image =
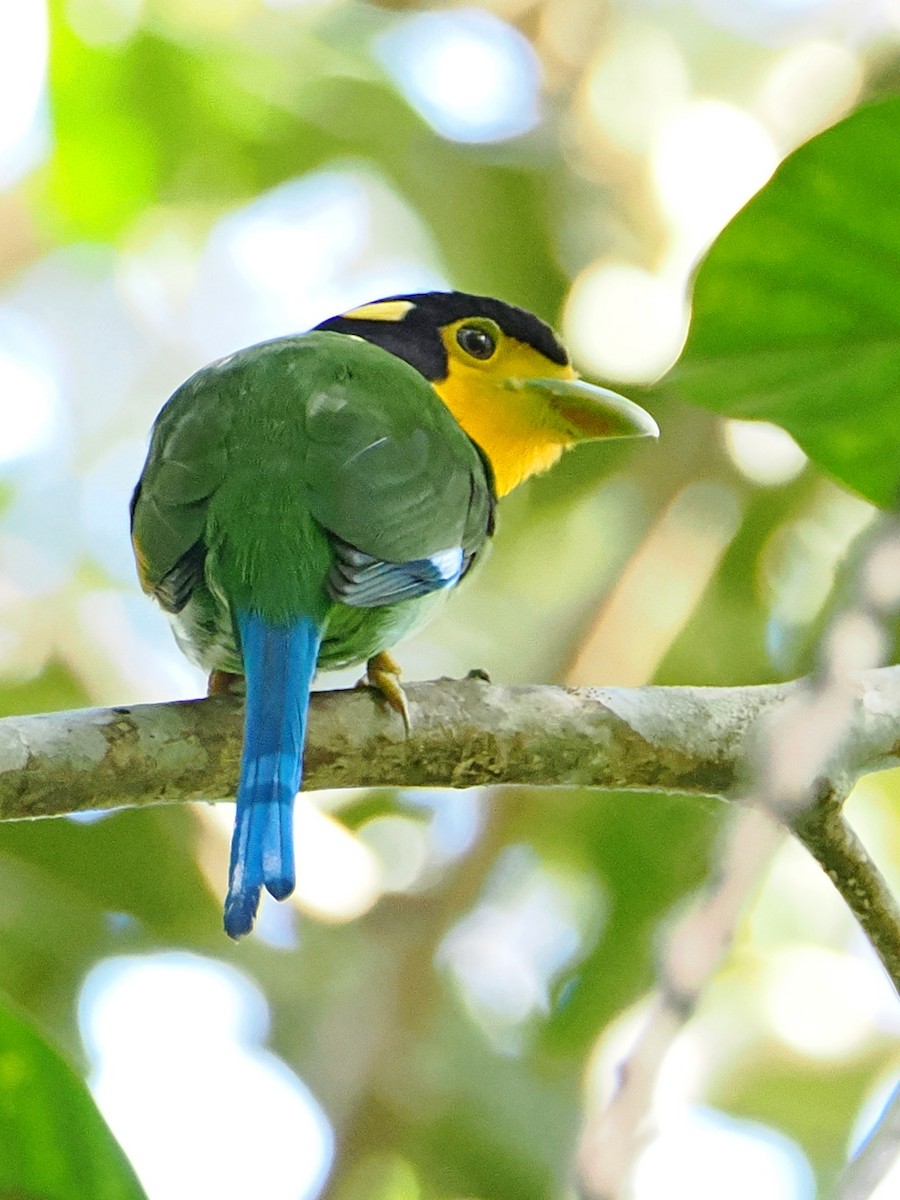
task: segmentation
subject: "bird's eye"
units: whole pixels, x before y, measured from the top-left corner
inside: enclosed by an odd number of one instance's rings
[[[456,339],[460,347],[470,356],[480,360],[490,359],[496,350],[496,342],[491,333],[481,327],[465,325],[459,328],[456,335]]]

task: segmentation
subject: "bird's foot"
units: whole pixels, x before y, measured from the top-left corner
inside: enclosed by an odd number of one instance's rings
[[[368,659],[366,674],[361,684],[378,690],[389,705],[399,714],[403,721],[405,731],[408,737],[411,731],[411,718],[406,696],[400,683],[401,668],[389,653],[383,651]]]
[[[245,696],[246,684],[244,675],[215,670],[209,675],[207,694],[209,696],[225,695],[230,696]]]

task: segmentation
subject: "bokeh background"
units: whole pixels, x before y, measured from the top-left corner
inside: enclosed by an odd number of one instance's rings
[[[156,411],[184,377],[216,356],[394,292],[450,287],[506,297],[557,324],[583,371],[648,403],[664,430],[660,445],[586,446],[505,502],[494,552],[437,623],[398,651],[408,679],[461,674],[476,666],[503,682],[754,684],[805,672],[855,538],[872,522],[874,508],[820,473],[781,429],[712,416],[657,380],[677,358],[688,328],[690,273],[715,236],[791,150],[868,99],[900,89],[900,4],[887,0],[497,0],[476,8],[327,0],[25,0],[0,6],[0,714],[199,696],[205,681],[179,656],[162,617],[135,586],[126,513]],[[263,907],[258,936],[234,948],[219,931],[231,806],[134,812],[0,827],[0,991],[82,1073],[151,1200],[309,1197],[514,1200],[567,1195],[582,1112],[611,1091],[615,1065],[639,1025],[661,935],[714,865],[725,805],[686,797],[508,792],[321,796],[299,803],[297,902]],[[804,1200],[827,1187],[888,1096],[900,1068],[900,1014],[873,956],[827,881],[796,845],[784,844],[744,921],[734,951],[659,1073],[649,1136],[629,1186],[635,1200],[767,1197]],[[858,787],[850,812],[889,875],[900,879],[899,781],[885,774]],[[88,1195],[59,1170],[48,1196]]]

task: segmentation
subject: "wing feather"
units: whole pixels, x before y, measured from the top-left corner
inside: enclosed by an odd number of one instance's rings
[[[179,613],[203,578],[206,549],[205,536],[209,500],[224,477],[227,465],[228,412],[209,395],[200,372],[179,389],[165,405],[155,423],[147,460],[131,500],[131,533],[140,580],[145,591],[152,593],[167,612]]]
[[[175,393],[157,418],[145,467],[132,500],[132,534],[141,582],[170,613],[180,612],[204,581],[213,495],[219,524],[223,508],[236,529],[252,519],[245,505],[226,503],[234,479],[233,495],[258,495],[260,510],[299,503],[330,537],[335,560],[328,586],[333,598],[361,608],[389,604],[455,584],[493,531],[494,496],[489,467],[427,381],[407,363],[364,341],[338,333],[315,332],[252,346],[197,373]]]

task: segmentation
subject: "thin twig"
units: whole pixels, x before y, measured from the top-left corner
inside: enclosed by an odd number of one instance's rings
[[[577,1188],[581,1200],[614,1200],[626,1193],[634,1159],[650,1133],[648,1123],[656,1081],[670,1048],[694,1012],[711,978],[729,953],[740,917],[785,834],[763,811],[742,808],[728,828],[714,877],[664,938],[658,973],[660,981],[644,1023],[619,1070],[615,1090],[605,1107],[588,1116],[579,1144]]]
[[[861,924],[900,997],[900,909],[883,878],[841,812],[856,777],[842,775],[847,745],[854,739],[860,670],[877,671],[888,645],[885,623],[900,607],[900,519],[887,515],[872,529],[859,567],[856,594],[851,604],[834,618],[821,642],[818,672],[789,698],[778,712],[761,718],[754,801],[765,806],[795,834],[819,862]],[[877,710],[883,700],[876,691],[863,698],[863,705]],[[893,715],[893,722],[900,735],[900,714]]]
[[[646,1022],[621,1067],[617,1087],[607,1106],[587,1119],[579,1148],[577,1185],[584,1200],[617,1200],[626,1192],[635,1157],[647,1136],[652,1092],[668,1048],[691,1015],[705,987],[729,947],[745,903],[778,843],[774,826],[768,821],[768,836],[751,836],[748,827],[766,811],[797,835],[823,867],[860,922],[900,995],[900,908],[840,809],[859,773],[851,765],[858,760],[859,707],[888,716],[893,736],[900,735],[900,715],[879,688],[885,673],[875,669],[885,652],[884,620],[900,606],[900,521],[886,516],[873,530],[860,565],[857,593],[851,605],[834,618],[823,640],[817,674],[793,688],[780,704],[760,714],[759,725],[744,750],[747,755],[746,786],[740,798],[748,812],[735,820],[716,880],[667,939],[657,993]]]
[[[865,848],[842,813],[843,796],[825,787],[816,803],[791,822],[790,828],[820,864],[858,920],[881,961],[897,992],[900,997],[900,907],[884,878],[870,858]]]
[[[835,1195],[835,1200],[869,1200],[900,1154],[900,1084],[894,1090],[873,1130],[842,1174]]]

